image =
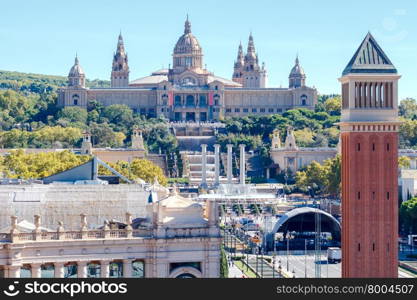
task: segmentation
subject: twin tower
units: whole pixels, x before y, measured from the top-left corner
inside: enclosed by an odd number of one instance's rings
[[[342,277],[379,277],[392,278],[398,276],[398,161],[398,132],[400,124],[398,120],[398,90],[397,86],[399,77],[396,69],[369,32],[346,67],[340,80],[342,87],[342,116],[339,124],[341,129],[342,153]]]

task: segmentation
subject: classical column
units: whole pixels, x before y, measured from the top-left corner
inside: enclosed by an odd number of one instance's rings
[[[101,278],[109,278],[109,261],[102,261],[104,260],[100,261],[101,269]]]
[[[64,278],[64,263],[62,262],[55,262],[54,265],[54,278]]]
[[[78,263],[77,261],[77,277],[80,278],[87,278],[88,275],[87,270],[87,262],[83,261],[79,261]]]
[[[227,144],[227,182],[228,184],[232,184],[232,176],[233,178],[232,171],[232,149],[233,145],[231,144]]]
[[[220,146],[219,144],[215,144],[214,146],[215,150],[215,179],[214,177],[215,182],[214,183],[216,186],[219,185],[220,181]]]
[[[202,149],[202,174],[201,185],[202,187],[206,187],[207,185],[207,145],[205,144],[203,144],[201,145]]]
[[[41,278],[41,268],[40,264],[31,264],[31,272],[32,278]]]
[[[128,259],[124,259],[126,260],[123,260],[123,277],[126,278],[131,278],[132,276],[132,261]]]
[[[245,145],[243,144],[241,144],[239,145],[240,149],[240,184],[245,184],[245,149]]]
[[[8,269],[8,276],[6,277],[11,278],[20,278],[20,268],[22,267],[18,266],[9,266]]]

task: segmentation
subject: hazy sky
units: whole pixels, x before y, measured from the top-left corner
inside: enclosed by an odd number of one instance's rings
[[[268,72],[270,87],[287,86],[289,73],[297,52],[307,75],[307,84],[316,87],[320,93],[341,93],[337,79],[369,29],[402,75],[399,88],[400,98],[417,96],[417,1],[352,1],[263,0],[239,1],[180,1],[129,1],[125,0],[75,1],[42,0],[32,1],[1,1],[0,32],[0,69],[58,75],[67,75],[77,53],[88,78],[109,79],[112,57],[120,29],[123,34],[129,58],[131,80],[147,75],[155,70],[170,65],[173,47],[182,33],[185,17],[188,12],[192,26],[192,31],[199,41],[204,50],[204,62],[210,71],[227,78],[231,77],[239,41],[246,47],[249,32],[252,31],[260,62],[265,61]]]

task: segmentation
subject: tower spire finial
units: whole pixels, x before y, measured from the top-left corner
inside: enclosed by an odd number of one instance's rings
[[[187,12],[186,18],[184,30],[184,34],[192,33],[191,32],[191,23],[190,23],[188,14]]]

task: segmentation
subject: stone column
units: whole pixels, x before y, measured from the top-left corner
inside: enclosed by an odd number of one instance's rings
[[[40,264],[31,264],[31,272],[32,278],[41,278],[41,268]]]
[[[220,181],[220,146],[219,144],[215,144],[214,146],[215,150],[215,176],[214,180],[215,180],[214,184],[217,186],[219,185]]]
[[[245,184],[245,149],[245,145],[243,144],[241,144],[239,145],[240,149],[240,184]]]
[[[233,171],[232,166],[232,149],[233,145],[231,144],[227,144],[227,182],[228,184],[232,184],[233,173],[231,172]]]
[[[101,269],[101,278],[109,278],[109,261],[100,261]]]
[[[201,146],[202,150],[202,170],[201,187],[205,188],[206,186],[207,188],[207,146],[206,144],[202,144]]]
[[[7,277],[10,278],[20,278],[20,268],[22,267],[18,266],[9,266],[8,269],[8,273]]]
[[[78,263],[77,261],[77,277],[80,278],[87,278],[88,275],[87,270],[87,262],[83,261],[79,261]]]
[[[54,278],[64,278],[64,263],[62,262],[55,262],[54,265]]]
[[[131,278],[132,276],[132,261],[128,259],[124,259],[126,260],[123,260],[123,277],[126,278]]]

